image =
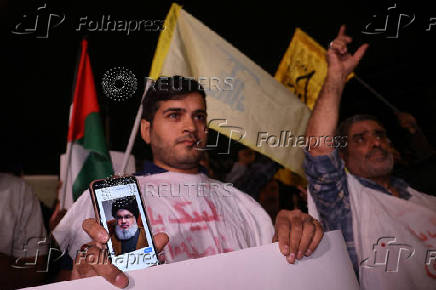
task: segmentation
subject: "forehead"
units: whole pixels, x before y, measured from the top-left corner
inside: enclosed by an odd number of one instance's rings
[[[205,100],[200,93],[196,92],[194,92],[181,96],[180,95],[180,99],[167,100],[163,101],[160,102],[158,111],[163,111],[169,108],[182,108],[188,111],[202,110],[206,110],[206,107]]]
[[[350,136],[352,136],[356,134],[361,134],[365,132],[366,131],[370,132],[377,131],[385,131],[384,127],[383,127],[377,122],[373,120],[367,120],[363,121],[360,121],[353,123],[350,127],[348,134]]]

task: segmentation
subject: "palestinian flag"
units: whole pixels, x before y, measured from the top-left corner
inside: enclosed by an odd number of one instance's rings
[[[80,61],[77,72],[69,125],[67,151],[67,171],[72,184],[72,198],[74,202],[89,186],[90,182],[96,179],[106,178],[113,174],[112,162],[106,146],[102,124],[99,112],[99,108],[94,80],[87,49],[88,44],[86,38],[82,42]]]

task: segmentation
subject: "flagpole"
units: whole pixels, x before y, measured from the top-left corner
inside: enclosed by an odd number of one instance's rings
[[[70,165],[72,152],[72,143],[68,141],[67,137],[67,142],[65,158],[65,169],[64,174],[61,178],[62,184],[62,198],[60,198],[60,209],[64,209],[67,195],[67,179],[69,175],[71,167]],[[76,84],[78,68],[79,67],[82,50],[82,39],[79,43],[79,48],[76,57],[76,65],[75,72],[73,78],[70,110],[69,109],[68,130],[71,124],[72,112],[73,108],[72,107],[74,95]],[[86,39],[87,37],[86,35],[82,38]]]
[[[62,198],[60,198],[60,209],[64,209],[67,195],[67,185],[68,181],[67,179],[70,172],[71,152],[72,152],[71,147],[72,149],[72,143],[67,141],[67,145],[65,157],[66,158],[65,162],[66,166],[64,173],[65,174],[61,177],[62,185]]]
[[[146,94],[148,90],[151,86],[153,83],[153,79],[147,77],[146,80],[145,90],[141,99],[141,103],[138,109],[135,120],[134,125],[131,132],[129,140],[128,145],[124,154],[121,170],[122,171],[118,174],[120,175],[124,175],[127,165],[129,157],[133,147],[136,136],[139,126],[141,119],[143,109],[142,104]]]
[[[372,93],[381,101],[390,108],[395,112],[393,113],[399,113],[400,111],[398,108],[393,105],[384,97],[368,84],[355,74],[354,76],[358,82],[359,82],[365,87]]]

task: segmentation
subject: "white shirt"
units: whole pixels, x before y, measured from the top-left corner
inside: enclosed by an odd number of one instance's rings
[[[29,185],[22,179],[7,173],[0,173],[0,220],[3,224],[0,228],[0,253],[17,258],[24,257],[34,257],[38,255],[43,255],[47,253],[47,243],[42,244],[37,242],[44,242],[46,237],[46,231],[44,225],[39,201]]]
[[[351,207],[353,219],[353,238],[356,246],[356,250],[360,264],[359,273],[361,290],[388,289],[406,290],[413,289],[435,289],[436,281],[436,272],[434,254],[436,247],[436,198],[419,192],[409,187],[410,199],[406,200],[382,193],[377,190],[364,186],[351,174],[347,173],[347,185],[349,190]],[[309,213],[314,217],[319,216],[312,198],[308,194],[308,203]]]
[[[164,251],[166,262],[173,262],[202,257],[241,249],[271,243],[274,230],[270,217],[260,205],[251,197],[228,184],[213,180],[201,173],[193,174],[168,172],[157,174],[137,177],[145,204],[147,214],[153,233],[164,232],[168,234],[169,242]],[[82,230],[83,219],[95,217],[94,211],[89,193],[85,191],[80,198],[76,201],[56,228],[53,233],[62,250],[68,248],[69,255],[74,259],[81,246],[91,240],[87,234]]]

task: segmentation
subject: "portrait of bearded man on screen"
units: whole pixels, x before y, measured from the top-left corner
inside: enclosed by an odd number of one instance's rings
[[[146,238],[145,230],[142,224],[142,221],[137,222],[140,215],[138,207],[135,197],[131,196],[129,197],[125,197],[115,200],[112,205],[112,215],[115,219],[115,225],[113,225],[113,230],[111,234],[111,238],[113,249],[116,255],[118,255],[131,252],[141,248],[148,247],[148,244]]]

